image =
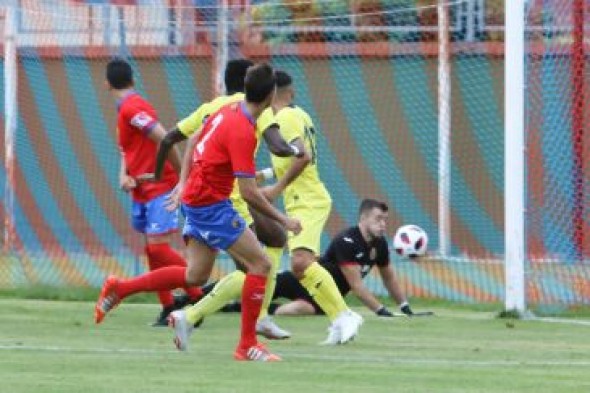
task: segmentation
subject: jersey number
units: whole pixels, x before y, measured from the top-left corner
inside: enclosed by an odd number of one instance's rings
[[[308,143],[311,153],[311,164],[314,165],[316,164],[317,153],[315,137],[315,131],[313,127],[309,127],[305,126],[304,129],[305,135],[305,139]]]
[[[197,144],[196,148],[199,155],[202,155],[205,147],[206,142],[208,141],[219,125],[223,119],[223,114],[218,114],[212,121],[211,126],[209,130],[206,135],[204,135],[202,140]]]

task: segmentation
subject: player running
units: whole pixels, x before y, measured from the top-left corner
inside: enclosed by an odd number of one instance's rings
[[[317,153],[315,135],[315,129],[310,117],[301,108],[293,106],[295,92],[292,85],[292,79],[285,71],[277,71],[277,91],[273,105],[281,134],[288,143],[303,142],[307,151],[311,151],[311,162],[295,180],[286,187],[281,181],[291,164],[291,158],[284,158],[273,155],[272,160],[273,169],[279,181],[263,190],[266,196],[272,200],[282,193],[286,214],[300,218],[303,228],[301,233],[289,234],[288,246],[291,257],[291,265],[293,274],[330,319],[331,323],[328,337],[324,343],[330,345],[349,342],[356,334],[363,321],[362,317],[348,308],[332,277],[326,269],[315,261],[320,252],[320,238],[331,209],[331,197],[319,177],[317,166]]]
[[[255,326],[262,302],[267,278],[271,263],[259,244],[256,238],[243,219],[232,206],[229,198],[236,177],[240,193],[249,206],[279,222],[287,229],[296,233],[300,232],[301,226],[298,220],[287,217],[271,205],[260,192],[256,184],[254,155],[257,143],[255,129],[257,117],[270,105],[275,89],[275,77],[271,66],[264,64],[249,68],[245,79],[246,101],[227,105],[208,119],[198,137],[191,139],[188,149],[194,147],[193,161],[189,165],[188,177],[181,190],[182,207],[186,218],[183,234],[187,243],[187,251],[189,264],[187,269],[164,268],[143,275],[144,285],[152,285],[156,290],[187,285],[202,285],[208,280],[218,249],[223,249],[242,263],[247,271],[242,292],[242,329],[239,343],[234,354],[235,360],[270,361],[281,360],[278,356],[271,353],[257,341]],[[181,310],[169,316],[170,325],[175,329],[175,343],[179,349],[184,349],[193,326],[186,318],[186,312]],[[120,300],[119,294],[123,283],[115,278],[106,282],[97,305],[97,310],[106,303],[111,310]]]
[[[107,64],[106,77],[109,89],[117,101],[117,139],[121,154],[119,185],[122,190],[130,193],[132,200],[131,220],[133,228],[145,237],[145,251],[150,271],[166,266],[186,266],[186,262],[170,245],[172,234],[178,231],[178,209],[168,210],[164,206],[178,180],[178,173],[180,169],[180,156],[177,150],[172,150],[167,154],[161,180],[154,182],[145,174],[153,173],[155,166],[155,155],[158,144],[164,139],[166,132],[158,120],[157,114],[153,107],[135,91],[132,68],[127,62],[121,59],[114,59]],[[157,292],[163,309],[153,326],[166,326],[168,313],[185,305],[177,303],[169,289]],[[196,301],[202,294],[198,288],[184,288],[191,301]]]
[[[267,283],[267,292],[257,324],[257,332],[270,339],[285,339],[290,337],[291,333],[277,326],[268,315],[267,310],[274,289],[276,272],[280,263],[287,239],[283,229],[279,224],[265,216],[249,209],[239,192],[237,185],[235,185],[230,198],[234,207],[265,246],[265,251],[273,262]],[[218,97],[212,101],[202,105],[189,116],[178,123],[176,128],[167,134],[159,147],[156,170],[156,178],[158,178],[171,148],[177,143],[198,133],[204,121],[223,106],[244,100],[244,77],[248,68],[254,65],[252,61],[244,59],[230,60],[226,66],[225,75],[226,95]],[[257,120],[256,131],[258,140],[263,138],[272,153],[278,156],[296,157],[281,180],[282,188],[287,185],[300,174],[310,158],[299,140],[288,145],[281,136],[272,109],[268,107]],[[233,300],[239,293],[241,285],[237,282],[240,278],[238,273],[231,273],[221,280],[214,296],[204,299],[195,306],[187,310],[187,319],[196,324],[205,316],[216,311],[229,301]],[[181,182],[185,180],[187,173],[181,173]],[[190,155],[185,155],[185,160],[190,160]]]

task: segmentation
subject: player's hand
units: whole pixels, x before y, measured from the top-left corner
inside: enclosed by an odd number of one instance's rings
[[[285,228],[296,235],[300,233],[302,229],[301,223],[298,219],[287,217],[284,224]]]
[[[405,303],[400,306],[400,311],[406,315],[408,316],[412,316],[414,314],[410,307],[408,303]]]
[[[272,202],[280,195],[281,191],[281,189],[275,184],[263,187],[260,188],[260,192],[264,195],[266,199]]]
[[[375,311],[375,314],[380,317],[393,317],[393,315],[385,306],[381,306],[380,308]]]
[[[124,176],[120,176],[119,183],[119,188],[125,192],[128,192],[136,187],[137,187],[137,183],[135,179],[133,177],[126,175],[122,175]]]
[[[169,211],[173,211],[177,209],[179,207],[180,203],[180,196],[182,192],[182,187],[179,183],[175,187],[166,198],[164,205],[166,210]]]

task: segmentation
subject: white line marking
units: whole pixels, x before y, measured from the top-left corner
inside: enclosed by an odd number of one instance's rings
[[[491,367],[495,366],[506,367],[520,366],[537,367],[559,366],[568,367],[590,367],[590,361],[552,360],[485,360],[481,361],[473,360],[408,358],[404,357],[397,358],[385,356],[357,355],[352,356],[348,353],[343,355],[319,353],[312,353],[284,350],[281,354],[288,358],[294,358],[340,362],[363,363],[389,363],[409,365],[454,366],[477,367]],[[4,345],[0,344],[0,351],[28,351],[68,353],[124,354],[149,355],[180,354],[185,357],[187,353],[174,350],[165,350],[130,348],[96,348],[92,347],[80,348],[53,346],[36,346],[8,344]],[[211,351],[206,352],[218,355],[232,355],[227,351]]]

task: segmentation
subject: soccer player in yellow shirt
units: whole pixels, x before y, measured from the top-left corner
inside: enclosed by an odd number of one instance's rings
[[[273,263],[267,284],[265,297],[257,325],[257,332],[271,339],[284,339],[290,337],[290,333],[278,327],[267,313],[274,289],[276,272],[280,264],[286,240],[285,230],[278,223],[254,211],[250,211],[235,185],[230,198],[234,207],[245,220],[247,224],[253,228],[258,238],[266,247],[266,252]],[[174,144],[198,134],[202,125],[208,117],[226,105],[244,100],[244,77],[248,68],[255,64],[249,60],[242,59],[228,61],[225,73],[226,94],[202,105],[190,115],[178,123],[176,128],[168,133],[160,145],[157,158],[155,177],[158,178],[161,168],[170,150]],[[272,109],[268,108],[257,120],[256,134],[259,141],[262,136],[274,155],[294,157],[295,161],[282,181],[287,185],[302,171],[309,159],[302,144],[297,143],[287,144],[279,132]],[[187,309],[187,321],[196,323],[206,316],[214,312],[240,293],[243,276],[238,271],[228,275],[221,280],[213,291],[214,296],[207,296],[194,306]],[[182,184],[187,175],[182,173],[178,189],[182,188]],[[192,138],[185,151],[192,151],[191,144]],[[185,159],[190,159],[190,155],[185,155]]]
[[[310,116],[301,108],[293,105],[295,93],[292,84],[292,79],[285,71],[276,71],[277,83],[277,91],[273,103],[273,107],[282,137],[289,143],[303,142],[306,150],[311,153],[311,161],[294,181],[287,185],[282,180],[292,164],[292,158],[272,155],[272,165],[278,182],[264,189],[265,195],[271,200],[282,194],[286,212],[291,216],[297,217],[301,221],[303,229],[298,235],[289,234],[288,243],[293,274],[307,290],[314,300],[322,309],[332,322],[326,344],[345,343],[354,337],[363,321],[362,317],[348,308],[331,275],[316,261],[320,253],[320,240],[322,231],[330,213],[332,201],[330,196],[319,176],[317,165],[316,132]]]

